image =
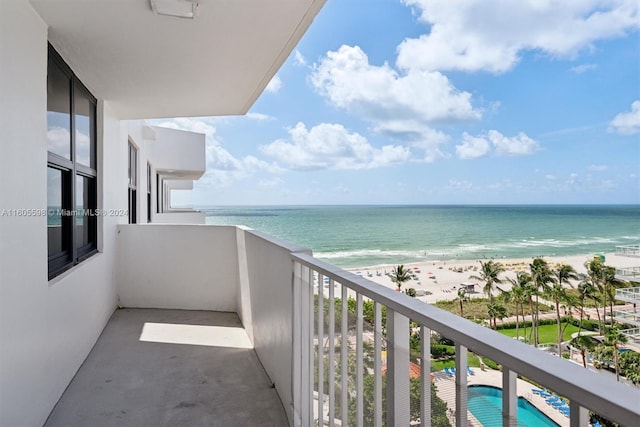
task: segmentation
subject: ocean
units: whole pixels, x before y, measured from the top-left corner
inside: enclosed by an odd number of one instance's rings
[[[206,213],[206,224],[233,225],[244,225],[296,244],[312,249],[316,257],[344,268],[439,260],[499,258],[528,258],[536,256],[557,256],[613,252],[617,245],[640,244],[640,205],[612,205],[494,206],[457,206],[336,206],[196,207]]]

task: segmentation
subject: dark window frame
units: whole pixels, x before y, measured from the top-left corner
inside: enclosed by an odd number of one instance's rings
[[[62,250],[52,254],[48,254],[48,276],[50,280],[90,257],[98,252],[97,213],[97,186],[98,179],[97,162],[97,100],[75,75],[71,69],[53,47],[49,43],[48,48],[48,75],[53,65],[68,78],[70,83],[68,97],[70,115],[69,119],[71,160],[48,151],[47,168],[61,171],[62,178],[60,190],[62,194],[61,219]],[[90,125],[89,134],[90,154],[89,165],[84,165],[77,162],[76,147],[76,115],[75,100],[77,95],[85,97],[89,101],[90,109]],[[76,177],[82,178],[88,185],[83,189],[86,193],[86,207],[83,203],[83,211],[77,211],[78,203],[76,199]],[[88,228],[88,242],[80,246],[76,240],[79,229],[77,214],[82,214],[83,220],[82,226]]]
[[[128,216],[129,225],[137,223],[137,201],[138,179],[138,150],[130,140],[128,146],[128,209],[129,207]]]
[[[147,223],[152,223],[152,168],[151,164],[147,161]]]

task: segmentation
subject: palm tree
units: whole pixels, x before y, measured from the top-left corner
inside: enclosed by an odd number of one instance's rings
[[[562,334],[560,310],[560,302],[564,302],[567,303],[571,301],[563,285],[565,283],[571,286],[569,279],[575,280],[579,279],[576,272],[572,266],[566,264],[562,264],[553,272],[556,282],[555,284],[547,289],[546,295],[552,299],[555,304],[557,319],[557,324],[558,340],[557,338],[558,352],[559,356],[561,356],[561,350]]]
[[[567,300],[567,296],[566,289],[561,285],[555,282],[552,286],[548,287],[544,295],[553,301],[555,305],[557,321],[557,328],[558,336],[557,341],[558,355],[561,357],[562,328],[561,327],[560,302]]]
[[[616,289],[622,286],[623,282],[615,278],[615,268],[608,266],[603,266],[601,278],[602,280],[602,287],[604,292],[605,298],[605,302],[608,298],[610,309],[609,313],[611,321],[613,322],[613,305],[614,305]]]
[[[480,280],[485,282],[485,286],[483,287],[483,291],[487,294],[491,303],[493,303],[493,293],[495,285],[503,282],[498,276],[504,271],[504,267],[499,263],[495,263],[491,260],[486,262],[480,261],[481,267],[479,275],[474,275],[470,276],[470,279]]]
[[[487,305],[488,314],[490,319],[490,323],[495,331],[497,328],[497,319],[503,320],[506,315],[506,308],[498,303],[493,302],[489,302]]]
[[[596,309],[599,323],[600,327],[600,331],[604,331],[604,325],[606,322],[606,295],[602,283],[603,268],[603,264],[600,258],[595,258],[585,263],[585,266],[587,270],[588,278],[591,283],[598,291],[604,298],[603,304],[605,308],[605,312],[603,314],[603,318],[601,318],[598,310],[597,301],[593,298],[596,303]]]
[[[600,325],[600,316],[598,307],[597,303],[598,297],[597,289],[589,277],[586,277],[578,286],[578,299],[580,307],[580,316],[579,329],[578,334],[582,330],[584,314],[584,310],[586,305],[586,300],[591,299],[594,301],[599,323]]]
[[[619,381],[619,376],[620,372],[618,352],[619,344],[624,344],[628,341],[627,336],[620,332],[620,327],[621,326],[617,325],[609,328],[605,334],[605,345],[613,347],[613,353],[614,361],[616,376],[617,381]]]
[[[516,339],[519,339],[519,318],[518,305],[516,301],[515,302],[514,292],[516,289],[516,287],[512,287],[511,290],[506,291],[501,289],[501,293],[499,297],[505,304],[514,303],[515,307],[516,317]],[[512,279],[507,278],[508,281],[512,282]]]
[[[404,265],[399,265],[393,268],[390,276],[393,283],[396,283],[397,289],[395,290],[400,291],[403,283],[411,279],[411,274],[408,270],[404,268]]]
[[[537,347],[539,343],[538,325],[539,321],[539,294],[546,292],[552,280],[551,270],[550,269],[547,262],[541,258],[535,258],[530,265],[531,276],[534,287],[536,291],[535,296],[535,309],[536,313],[532,323],[534,339],[534,346]]]
[[[467,295],[465,290],[463,289],[458,289],[457,296],[457,300],[459,301],[460,309],[460,316],[464,318],[463,303],[463,302],[467,300]]]
[[[586,352],[592,351],[595,347],[594,341],[590,336],[579,335],[571,341],[571,345],[579,350],[581,355],[584,368],[587,368],[586,357]]]
[[[519,313],[521,313],[523,322],[525,322],[524,305],[529,299],[527,288],[530,281],[530,276],[523,272],[518,272],[516,275],[516,279],[507,278],[507,280],[512,285],[511,290],[506,292],[501,289],[502,293],[501,295],[506,303],[511,302],[515,303],[516,319],[516,339],[519,340]],[[526,325],[525,323],[523,336],[526,336]],[[519,307],[521,311],[517,311]]]

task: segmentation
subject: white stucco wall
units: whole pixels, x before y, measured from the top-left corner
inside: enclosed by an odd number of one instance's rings
[[[236,312],[237,257],[235,227],[228,226],[166,225],[145,224],[147,225],[122,225],[118,227],[118,240],[116,280],[120,305],[124,307],[145,307],[225,311]]]
[[[191,172],[196,180],[206,170],[205,147],[205,135],[203,134],[161,127],[154,126],[155,135],[153,161],[156,168],[158,169]]]
[[[122,218],[104,218],[99,237],[102,252],[51,281],[47,277],[47,220],[45,215],[33,216],[0,216],[0,426],[41,426],[97,339],[117,304],[113,276],[115,226]],[[25,0],[1,0],[0,5],[0,102],[0,209],[47,209],[47,155],[46,122],[47,98],[47,27]],[[101,176],[99,207],[126,208],[126,196],[115,177],[123,174],[126,181],[126,158],[120,154],[121,126],[110,114],[109,107],[100,102],[98,151],[104,153],[98,169]]]
[[[286,410],[291,425],[293,425],[292,409],[293,405],[292,392],[293,325],[292,321],[293,305],[293,265],[290,253],[299,252],[311,253],[310,250],[293,245],[256,231],[239,228],[237,234],[239,254],[239,313],[248,332],[253,341],[255,350],[269,376],[273,382]]]
[[[155,214],[153,222],[159,224],[205,224],[206,218],[204,213],[195,211],[191,212],[182,212],[177,211],[165,213]]]

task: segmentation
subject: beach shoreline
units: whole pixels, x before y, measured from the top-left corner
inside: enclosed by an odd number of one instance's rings
[[[487,261],[491,259],[480,259],[462,260],[455,259],[444,261],[427,261],[402,264],[414,273],[417,278],[404,283],[401,289],[415,288],[420,295],[424,291],[431,294],[417,296],[416,298],[428,303],[457,299],[457,290],[463,283],[476,282],[475,291],[468,296],[472,298],[480,298],[485,297],[482,291],[484,283],[480,280],[470,278],[474,275],[479,276],[480,261]],[[398,264],[382,264],[357,268],[345,268],[345,270],[362,276],[367,279],[395,290],[396,286],[385,273],[389,273]],[[529,258],[509,258],[493,259],[494,262],[499,262],[505,266],[505,272],[500,276],[504,283],[499,286],[503,289],[508,290],[510,285],[507,279],[515,279],[518,271],[529,271],[529,265],[535,257]],[[581,254],[579,255],[555,256],[541,257],[549,263],[551,269],[563,263],[572,266],[578,274],[586,274],[585,262],[593,259],[595,254]],[[605,253],[605,264],[617,268],[623,268],[637,266],[640,262],[637,258],[622,256],[611,253]]]

